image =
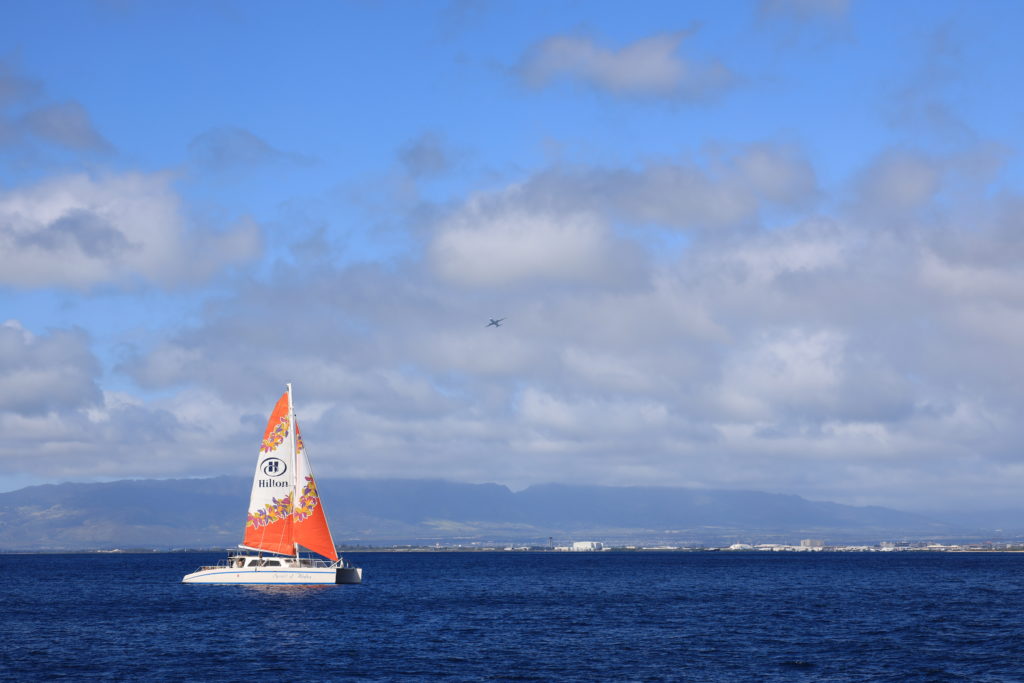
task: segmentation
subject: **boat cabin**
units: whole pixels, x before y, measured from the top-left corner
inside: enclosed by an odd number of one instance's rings
[[[227,560],[227,566],[233,568],[307,568],[336,566],[331,562],[311,557],[291,557],[287,556],[265,557],[247,554],[229,556]]]
[[[246,566],[253,567],[278,567],[282,566],[279,560],[251,558],[237,557],[234,562],[234,567],[242,567]]]

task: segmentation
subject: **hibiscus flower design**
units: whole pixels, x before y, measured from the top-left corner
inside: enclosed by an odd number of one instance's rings
[[[247,517],[247,527],[259,528],[268,525],[285,518],[292,514],[292,503],[290,494],[280,500],[273,498],[271,503],[255,513],[249,513]]]
[[[298,502],[298,506],[295,512],[295,521],[300,522],[309,517],[313,512],[319,501],[318,492],[312,476],[305,476],[306,482]]]
[[[287,436],[289,432],[289,421],[287,416],[281,416],[278,423],[269,432],[263,441],[261,447],[261,452],[265,453],[277,449]]]

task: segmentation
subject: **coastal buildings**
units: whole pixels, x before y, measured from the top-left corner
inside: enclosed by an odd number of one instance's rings
[[[568,546],[556,546],[552,549],[556,551],[569,552],[593,552],[597,551],[610,550],[610,548],[606,548],[602,542],[594,541],[577,541]]]
[[[572,543],[570,550],[573,552],[587,552],[600,551],[604,549],[603,543],[595,541],[578,541]]]

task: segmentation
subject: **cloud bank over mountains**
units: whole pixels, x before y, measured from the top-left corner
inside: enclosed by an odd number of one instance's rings
[[[901,199],[888,206],[850,180],[877,222],[864,225],[859,202],[842,215],[808,214],[771,229],[755,227],[758,186],[729,178],[704,182],[703,199],[740,210],[714,212],[676,192],[650,193],[644,181],[616,183],[616,198],[554,171],[542,171],[524,182],[456,205],[433,225],[422,260],[398,269],[363,266],[307,271],[302,263],[280,264],[269,282],[249,286],[208,308],[200,323],[131,358],[124,368],[143,387],[205,386],[231,403],[259,394],[287,374],[313,409],[319,437],[347,454],[387,453],[387,475],[428,476],[440,469],[457,478],[524,484],[580,476],[598,481],[784,487],[796,477],[832,498],[895,497],[919,485],[922,468],[936,476],[996,482],[1019,467],[1012,459],[977,454],[1013,453],[1010,443],[1021,437],[1014,389],[1024,377],[1012,361],[1024,330],[1019,312],[1024,284],[1012,206],[960,226],[928,219],[929,194],[918,190],[921,168],[898,163],[887,171]],[[618,212],[642,211],[685,235],[689,244],[670,257],[616,229]],[[812,196],[816,185],[805,160],[772,197],[795,200],[791,185]],[[502,330],[483,329],[481,310],[510,316]],[[382,467],[354,457],[348,465],[368,474]],[[926,218],[907,218],[912,207]],[[597,185],[608,171],[596,168]]]
[[[5,113],[8,139],[47,138],[79,158],[54,170],[45,164],[0,187],[0,288],[17,305],[0,328],[0,428],[15,438],[0,445],[0,461],[35,480],[199,476],[247,472],[270,408],[285,382],[293,382],[305,439],[320,472],[330,476],[435,478],[525,486],[547,482],[757,489],[849,503],[935,510],[937,498],[970,508],[1014,500],[1024,479],[1020,349],[1024,340],[1024,231],[1018,152],[998,135],[974,134],[935,143],[926,124],[909,137],[898,126],[870,139],[846,140],[838,127],[822,139],[749,123],[727,134],[679,133],[685,126],[759,117],[744,97],[774,106],[743,55],[709,54],[708,42],[722,30],[706,20],[697,28],[605,37],[563,24],[545,34],[527,30],[494,64],[516,64],[517,84],[501,69],[483,70],[477,88],[501,88],[502,106],[585,108],[575,123],[594,151],[522,156],[511,141],[472,138],[475,117],[378,123],[342,139],[320,121],[307,139],[244,120],[182,127],[161,168],[132,162],[120,137],[81,104],[66,110],[67,126],[31,127],[53,104]],[[773,22],[845,22],[857,9],[846,3],[765,2],[751,10],[751,31],[773,32]],[[33,102],[51,89],[6,65],[0,72],[0,104]],[[630,140],[602,138],[608,130],[639,131],[649,124],[666,140],[657,154],[631,151]],[[375,135],[375,166],[345,181],[346,166]],[[526,129],[543,148],[548,124],[500,119],[510,139]],[[790,70],[807,68],[802,51],[793,67],[783,50],[774,67],[785,93]],[[469,80],[478,64],[460,52],[444,63]],[[947,89],[914,89],[915,97],[945,102]],[[103,148],[114,160],[99,168],[82,160]],[[599,99],[555,86],[562,81],[602,92]],[[798,120],[811,129],[817,101],[808,101]],[[508,318],[500,329],[484,327],[490,316]],[[408,89],[417,106],[434,101]],[[442,68],[424,63],[423,81]],[[861,49],[844,38],[836,51]]]

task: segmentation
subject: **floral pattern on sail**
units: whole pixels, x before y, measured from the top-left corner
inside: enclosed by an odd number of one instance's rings
[[[271,502],[254,514],[250,512],[247,518],[247,527],[259,528],[286,518],[292,514],[293,508],[290,494],[280,500],[273,498]]]
[[[299,498],[299,502],[298,507],[295,511],[295,521],[300,522],[308,518],[317,506],[319,502],[318,492],[312,476],[305,476],[306,483]]]
[[[261,446],[261,452],[266,453],[277,449],[287,437],[289,432],[289,419],[287,415],[282,415],[277,423],[272,429],[268,429]]]

